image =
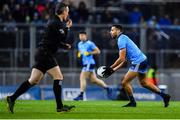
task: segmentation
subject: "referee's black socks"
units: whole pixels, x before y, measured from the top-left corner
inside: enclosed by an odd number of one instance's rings
[[[62,80],[57,80],[59,79],[55,80],[54,79],[53,88],[53,89],[56,101],[57,109],[61,109],[63,106],[61,97],[62,87]]]
[[[10,96],[11,100],[14,101],[21,95],[24,93],[33,86],[35,85],[31,85],[28,80],[24,82],[20,85],[20,86],[12,96]]]

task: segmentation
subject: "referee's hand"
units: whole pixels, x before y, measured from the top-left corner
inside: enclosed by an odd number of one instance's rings
[[[66,27],[70,28],[72,25],[72,20],[70,19],[68,19],[66,23]]]
[[[71,49],[71,45],[69,44],[65,44],[67,47],[67,49]]]

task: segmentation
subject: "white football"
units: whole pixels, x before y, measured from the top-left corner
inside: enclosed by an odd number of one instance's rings
[[[107,66],[100,66],[97,70],[97,75],[102,78],[104,77],[102,73],[105,71],[105,67]]]

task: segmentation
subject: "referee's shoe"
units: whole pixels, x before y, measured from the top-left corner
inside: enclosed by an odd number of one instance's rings
[[[65,105],[61,108],[56,110],[58,111],[56,112],[67,112],[73,109],[74,108],[76,107],[73,105],[67,106],[69,105]]]
[[[7,107],[9,111],[13,114],[14,112],[14,106],[15,102],[11,100],[10,96],[7,96],[6,99]]]

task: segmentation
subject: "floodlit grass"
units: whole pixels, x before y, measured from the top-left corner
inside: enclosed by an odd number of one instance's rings
[[[9,113],[9,112],[6,107],[5,101],[0,101],[0,119],[180,119],[180,102],[175,102],[171,101],[169,106],[168,108],[164,108],[163,106],[163,102],[159,102],[155,101],[151,102],[147,101],[142,102],[138,101],[137,103],[137,107],[135,108],[125,108],[120,107],[128,102],[120,101],[65,101],[64,104],[71,105],[75,105],[76,107],[75,109],[69,112],[63,113],[57,113],[55,110],[55,101],[50,101],[46,100],[38,101],[37,100],[31,101],[22,101],[18,100],[15,105],[14,114]]]

